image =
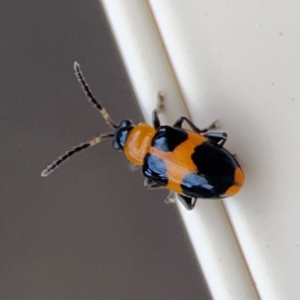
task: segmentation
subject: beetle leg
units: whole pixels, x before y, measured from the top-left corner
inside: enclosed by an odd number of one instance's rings
[[[178,194],[178,197],[181,202],[187,210],[191,210],[195,206],[197,198],[193,198],[185,196]]]
[[[227,133],[223,132],[208,132],[204,134],[203,135],[213,142],[217,143],[218,145],[223,146],[225,143],[227,139]]]
[[[160,121],[158,116],[158,112],[160,112],[164,107],[164,103],[163,105],[164,99],[164,98],[161,92],[158,92],[157,95],[157,103],[156,107],[153,112],[152,117],[153,126],[156,130],[157,129],[160,127]]]
[[[165,187],[152,180],[148,178],[145,178],[144,181],[144,186],[148,188],[149,189],[156,189],[165,188]]]
[[[203,132],[208,132],[206,131],[217,129],[219,126],[219,122],[216,118],[211,124],[201,130]]]
[[[164,203],[167,204],[175,203],[175,193],[172,191],[170,191],[168,195],[164,200]]]
[[[157,94],[157,101],[156,110],[159,112],[163,110],[164,108],[164,97],[161,91],[158,91]]]
[[[182,128],[182,125],[183,121],[186,121],[188,124],[195,132],[200,133],[204,133],[208,131],[208,130],[215,129],[217,126],[217,120],[216,120],[208,126],[202,129],[200,129],[191,121],[187,118],[183,116],[176,120],[173,126],[178,128]]]
[[[161,189],[165,188],[165,187],[148,178],[145,178],[144,182],[144,186],[151,190],[154,189]],[[175,203],[175,193],[172,191],[170,191],[168,195],[164,200],[164,203],[167,204]]]
[[[155,109],[152,114],[152,118],[153,126],[155,130],[159,128],[160,126],[160,119],[159,121],[157,110]]]
[[[139,166],[135,165],[136,164],[129,163],[129,167],[130,171],[135,171],[139,169]]]
[[[178,128],[182,128],[182,125],[183,121],[186,121],[188,124],[195,132],[200,133],[202,132],[199,128],[194,125],[189,119],[183,116],[179,118],[178,118],[173,125],[173,126]]]

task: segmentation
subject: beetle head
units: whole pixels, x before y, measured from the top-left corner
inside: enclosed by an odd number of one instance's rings
[[[129,120],[123,120],[117,128],[116,128],[114,136],[113,147],[116,150],[123,150],[128,134],[133,128],[134,127],[133,123]]]

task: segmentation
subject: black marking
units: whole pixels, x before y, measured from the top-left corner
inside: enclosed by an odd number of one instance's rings
[[[190,197],[201,198],[210,198],[215,197],[217,196],[214,187],[208,180],[205,176],[194,173],[190,173],[184,177],[181,184],[181,187],[184,194]]]
[[[212,185],[214,189],[216,195],[220,195],[224,193],[228,188],[234,184],[234,173],[237,166],[238,166],[235,160],[229,152],[223,148],[211,142],[205,142],[198,146],[194,150],[194,152],[191,157],[193,161],[199,170],[199,174],[203,176],[207,179],[208,183]]]
[[[187,140],[188,136],[187,132],[181,129],[176,128],[168,126],[161,126],[157,132],[156,133],[152,141],[151,145],[159,150],[166,152],[172,152],[175,148],[186,140]]]
[[[147,154],[144,160],[144,163],[142,167],[142,171],[145,177],[150,178],[151,180],[156,182],[161,185],[165,186],[168,184],[167,169],[166,165],[163,160],[153,155],[149,154]]]

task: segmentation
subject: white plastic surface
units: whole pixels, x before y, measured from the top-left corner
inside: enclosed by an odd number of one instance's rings
[[[152,0],[148,2],[140,0],[102,0],[135,91],[146,119],[150,123],[150,114],[155,105],[155,92],[161,90],[166,96],[166,109],[162,119],[170,125],[179,115],[187,115],[185,104],[194,122],[200,127],[206,125],[216,118],[220,120],[221,128],[230,135],[225,148],[237,154],[246,176],[245,186],[236,197],[222,201],[198,201],[196,208],[191,213],[179,207],[214,299],[246,299],[283,300],[298,299],[300,295],[300,211],[299,202],[300,186],[299,182],[300,174],[299,138],[300,102],[300,2],[279,0],[271,1],[248,0],[238,1]]]

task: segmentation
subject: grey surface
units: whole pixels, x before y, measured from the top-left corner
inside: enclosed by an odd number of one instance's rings
[[[31,299],[209,299],[209,294],[175,207],[165,205],[162,200],[168,192],[163,191],[149,192],[142,187],[143,179],[139,171],[130,173],[125,156],[112,150],[110,141],[87,150],[70,160],[48,178],[41,178],[40,173],[47,164],[74,146],[110,129],[86,100],[75,78],[72,65],[74,60],[80,62],[85,76],[93,90],[117,123],[125,117],[140,122],[142,118],[100,5],[97,1],[60,1],[1,1],[0,6],[0,26],[1,30],[0,65],[1,158],[0,257],[1,275],[0,299]]]

